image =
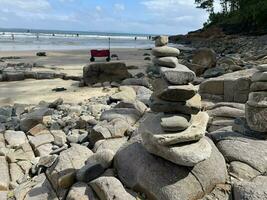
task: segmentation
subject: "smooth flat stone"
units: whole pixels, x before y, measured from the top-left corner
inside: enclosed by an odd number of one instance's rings
[[[160,123],[163,130],[167,132],[173,132],[182,131],[186,129],[190,126],[190,122],[189,122],[191,117],[190,116],[180,115],[174,115],[170,116],[163,116],[161,119],[161,123]]]
[[[178,66],[179,65],[178,58],[176,57],[159,57],[161,58],[154,57],[153,60],[152,59],[154,65],[166,67],[174,68]]]
[[[151,103],[150,107],[153,112],[175,113],[190,114],[196,114],[200,111],[201,107],[201,96],[198,94],[195,95],[195,96],[190,99],[186,101],[181,102],[177,102],[165,101],[158,98],[152,95],[151,99],[152,103]]]
[[[183,85],[187,84],[191,82],[195,79],[196,76],[194,72],[187,68],[186,66],[179,64],[177,67],[173,68],[162,67],[160,68],[160,72],[162,76],[165,80],[171,84],[176,85]]]
[[[253,74],[251,79],[253,83],[254,82],[262,82],[267,81],[267,71],[263,72],[257,72]]]
[[[155,95],[159,98],[163,100],[170,101],[175,101],[173,102],[181,101],[185,101],[190,99],[197,94],[197,89],[192,84],[184,85],[167,85],[169,84],[165,81],[161,79],[157,79],[154,83],[153,86],[155,89]]]
[[[267,70],[267,64],[262,64],[264,65],[260,65],[256,66],[256,69],[262,72],[266,72]]]
[[[267,91],[267,82],[256,82],[252,83],[250,87],[250,91],[256,92],[257,91]]]
[[[187,166],[191,167],[209,158],[211,154],[212,148],[208,141],[204,138],[203,138],[197,142],[183,145],[183,144],[168,147],[153,143],[151,141],[147,141],[142,135],[143,140],[143,144],[147,151],[153,154],[161,157],[174,163],[178,165]]]
[[[206,128],[208,123],[209,117],[207,113],[203,112],[200,112],[196,115],[192,115],[191,124],[186,130],[180,132],[168,133],[170,132],[165,132],[160,124],[162,115],[161,113],[159,114],[152,113],[147,116],[144,121],[140,126],[139,132],[142,134],[142,138],[148,142],[149,141],[154,144],[167,146],[174,145],[181,143],[189,142],[193,141],[197,141],[204,137],[206,132]]]
[[[161,46],[163,47],[156,47],[152,49],[152,54],[157,57],[178,57],[180,53],[179,49],[178,49],[171,47],[165,46]]]

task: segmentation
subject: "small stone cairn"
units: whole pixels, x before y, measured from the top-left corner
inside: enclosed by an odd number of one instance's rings
[[[267,64],[257,66],[257,71],[252,77],[252,83],[250,88],[250,92],[248,101],[246,104],[246,119],[248,124],[251,129],[251,130],[267,134]]]
[[[152,53],[155,57],[153,60],[153,64],[158,67],[161,75],[162,76],[153,83],[154,92],[151,98],[151,103],[150,107],[153,112],[147,114],[147,115],[141,124],[139,130],[142,136],[142,142],[147,151],[155,155],[159,156],[176,164],[184,166],[193,166],[200,162],[205,160],[211,156],[211,146],[205,137],[206,129],[209,118],[208,114],[200,111],[201,105],[201,98],[196,89],[190,82],[192,82],[196,76],[194,72],[188,69],[186,66],[179,64],[177,56],[181,53],[178,49],[167,46],[169,37],[163,36],[157,38],[155,42],[156,46],[152,51]]]

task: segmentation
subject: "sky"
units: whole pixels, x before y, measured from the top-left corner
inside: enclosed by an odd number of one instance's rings
[[[89,31],[128,33],[164,34],[170,35],[173,34],[183,34],[201,28],[203,24],[208,18],[208,14],[203,9],[197,9],[194,0],[0,0],[0,27],[5,28],[47,29],[58,30]]]

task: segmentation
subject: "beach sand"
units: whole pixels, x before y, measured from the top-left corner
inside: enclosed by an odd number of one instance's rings
[[[79,89],[77,81],[57,79],[51,80],[33,80],[29,79],[24,81],[12,82],[0,82],[0,105],[7,105],[16,103],[31,104],[37,104],[43,100],[51,102],[60,97],[61,97],[67,102],[77,103],[91,97],[106,95],[102,90],[102,88],[93,88],[87,87]],[[47,55],[46,57],[37,57],[36,55],[37,51],[14,51],[0,52],[0,57],[16,56],[21,58],[19,59],[11,59],[7,62],[14,63],[36,63],[36,65],[41,67],[33,68],[33,71],[56,71],[65,73],[69,75],[82,76],[83,67],[90,62],[89,50],[67,50],[63,51],[46,51]],[[110,53],[118,55],[120,62],[125,62],[127,66],[134,66],[138,68],[129,70],[133,75],[140,72],[145,72],[147,66],[151,65],[151,61],[145,61],[144,53],[150,53],[150,50],[138,49],[113,49]],[[65,87],[67,90],[63,92],[53,92],[52,89],[56,87]],[[96,62],[105,62],[105,58],[97,58]],[[114,92],[114,89],[109,92]]]

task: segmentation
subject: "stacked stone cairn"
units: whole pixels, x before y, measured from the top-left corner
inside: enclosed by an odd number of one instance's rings
[[[249,126],[251,130],[267,134],[267,64],[257,66],[257,71],[252,77],[252,83],[250,89],[251,93],[250,91],[248,102],[246,104],[246,119]]]
[[[155,42],[156,46],[152,51],[152,53],[155,57],[153,60],[153,64],[158,67],[161,75],[159,79],[155,80],[153,87],[154,91],[151,98],[151,105],[150,105],[152,112],[147,114],[147,115],[141,124],[139,129],[142,136],[142,142],[147,151],[172,162],[179,165],[186,166],[194,166],[198,163],[205,160],[211,156],[211,146],[205,137],[206,129],[209,118],[208,114],[200,111],[201,109],[201,98],[199,94],[197,94],[197,90],[191,83],[195,78],[195,73],[179,63],[177,58],[180,53],[178,49],[167,46],[169,37],[163,36],[157,38]]]

